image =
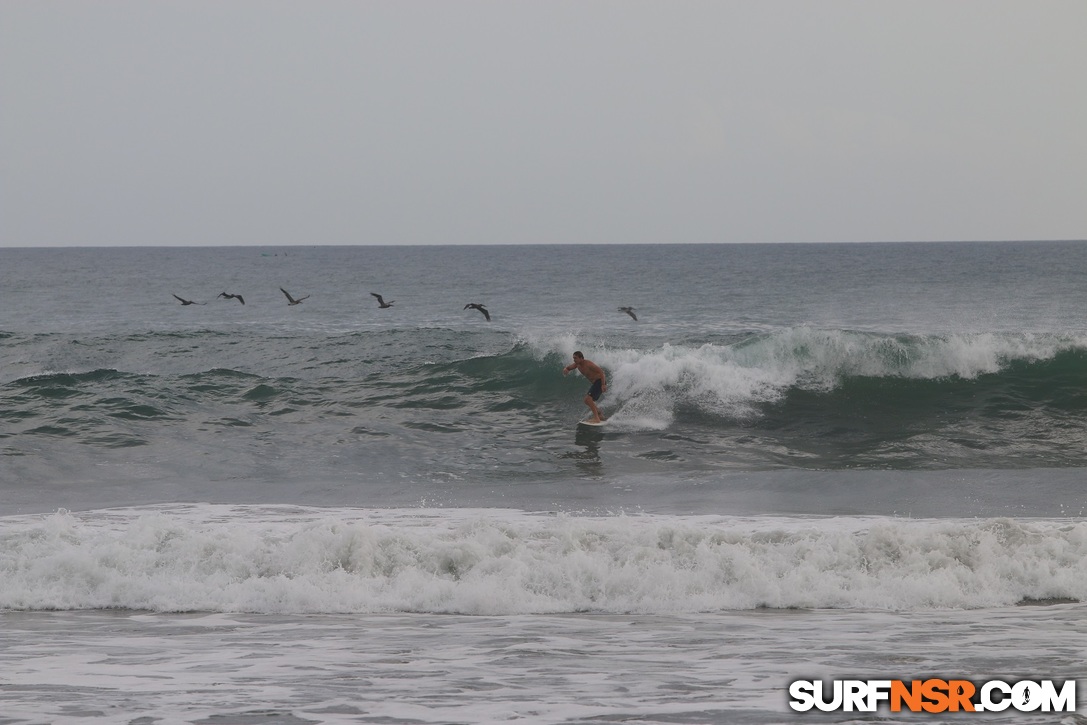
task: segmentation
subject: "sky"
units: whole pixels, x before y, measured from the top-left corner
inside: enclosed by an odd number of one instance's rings
[[[0,4],[0,246],[838,242],[1087,239],[1087,3],[1082,0],[443,0],[333,1],[233,0],[3,0]]]

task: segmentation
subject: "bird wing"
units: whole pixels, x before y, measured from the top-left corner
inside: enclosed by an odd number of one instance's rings
[[[286,297],[292,303],[296,301],[285,289],[281,288],[280,289]]]

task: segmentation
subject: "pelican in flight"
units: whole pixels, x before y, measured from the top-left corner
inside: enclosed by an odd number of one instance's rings
[[[223,292],[218,296],[218,298],[233,299],[237,299],[242,305],[246,304],[241,294],[234,294]]]
[[[369,293],[378,300],[379,308],[383,309],[391,307],[394,304],[395,300],[393,300],[386,302],[380,294],[374,293]]]
[[[191,301],[178,296],[175,294],[171,295],[178,300],[183,306],[186,306],[195,304],[202,305],[207,303],[197,302]]]
[[[634,308],[629,306],[619,307],[618,310],[627,314],[634,320],[637,321],[637,316],[635,315]]]
[[[291,296],[284,288],[280,288],[281,292],[285,295],[288,301],[289,306],[300,304],[303,300],[307,299],[311,295],[306,295],[302,297],[296,299]]]
[[[464,309],[473,309],[477,310],[483,314],[487,321],[490,321],[490,315],[484,304],[478,303],[470,303],[465,305]]]

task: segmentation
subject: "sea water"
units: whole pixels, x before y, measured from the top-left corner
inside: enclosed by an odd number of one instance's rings
[[[0,251],[0,723],[675,722],[869,722],[876,714],[792,712],[787,687],[795,679],[1071,679],[1083,676],[1087,646],[1087,453],[1087,244],[1071,242],[933,244],[19,249]],[[579,428],[588,381],[561,371],[578,349],[608,372],[603,429]],[[980,717],[991,722],[1082,722],[1083,715],[1005,711]],[[957,721],[965,717],[884,711],[880,722]],[[483,302],[492,320],[464,305]],[[396,303],[381,310],[371,292]]]

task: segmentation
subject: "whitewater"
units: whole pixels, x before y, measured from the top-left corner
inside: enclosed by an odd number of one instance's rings
[[[71,512],[8,520],[2,539],[0,608],[67,610],[113,608],[162,612],[243,612],[276,614],[421,612],[478,615],[557,613],[687,613],[764,608],[926,609],[1006,606],[1041,600],[1080,600],[1087,597],[1087,523],[990,520],[797,519],[651,515],[590,517],[497,510],[338,510],[200,505],[113,510],[87,519]]]

